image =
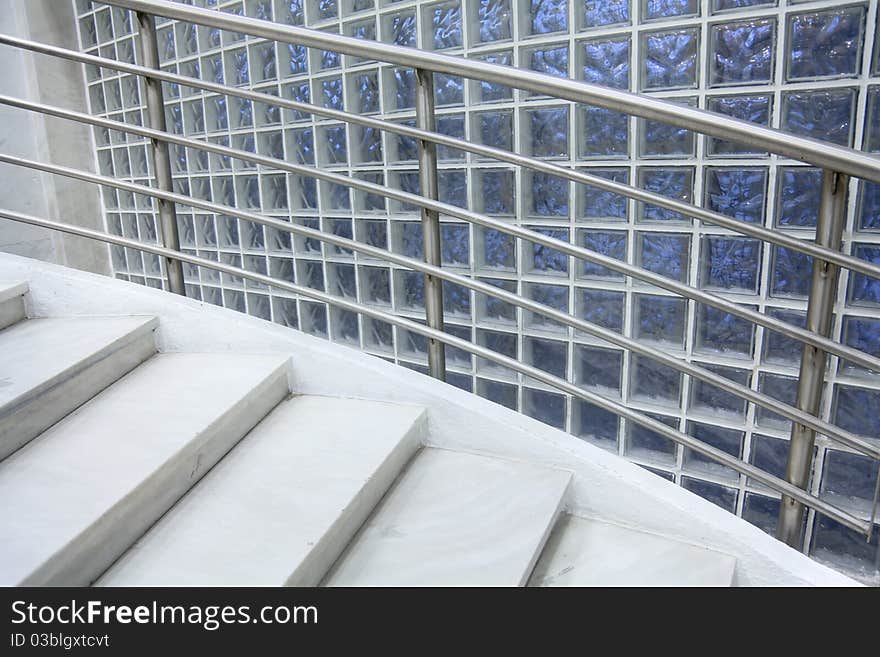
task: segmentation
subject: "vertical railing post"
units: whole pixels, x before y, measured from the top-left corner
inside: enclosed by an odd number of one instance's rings
[[[845,222],[848,176],[829,170],[823,170],[816,236],[817,245],[840,251]],[[839,266],[814,258],[806,321],[807,330],[830,338],[837,287]],[[819,414],[826,369],[827,353],[806,343],[803,348],[798,381],[796,408],[816,416]],[[803,489],[808,489],[813,465],[813,455],[815,444],[815,431],[794,423],[791,432],[785,480]],[[805,509],[804,505],[786,496],[782,496],[776,537],[793,547],[801,549],[803,539],[802,532]]]
[[[416,69],[416,120],[418,129],[435,132],[434,92],[433,72],[422,69]],[[418,151],[421,196],[436,201],[439,197],[436,144],[419,139]],[[424,259],[426,263],[441,267],[441,243],[439,213],[433,210],[421,208]],[[425,273],[424,280],[424,294],[427,326],[443,331],[443,299],[442,280]],[[445,345],[437,340],[429,339],[428,346],[428,358],[429,372],[432,377],[445,381],[446,372],[445,355]]]
[[[136,12],[139,26],[142,61],[144,66],[158,70],[160,68],[157,36],[154,18],[151,14]],[[158,206],[159,224],[158,229],[162,246],[180,252],[180,245],[175,203],[162,199],[156,199]],[[166,132],[166,124],[162,82],[153,78],[145,77],[146,103],[149,128]],[[171,166],[168,143],[158,139],[151,139],[156,186],[159,190],[172,192]],[[166,268],[170,292],[182,295],[186,295],[182,265],[179,260],[166,258]]]

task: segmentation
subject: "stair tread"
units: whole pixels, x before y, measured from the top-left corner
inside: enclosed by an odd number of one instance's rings
[[[296,571],[297,584],[310,576],[299,572],[312,550],[328,548],[321,543],[336,523],[346,521],[359,494],[395,450],[405,450],[372,501],[378,499],[417,447],[418,437],[409,434],[424,413],[423,408],[378,402],[302,395],[282,403],[258,425],[101,578],[96,584],[115,586],[170,585],[284,585]],[[343,540],[354,534],[373,504],[369,505]],[[329,566],[341,550],[344,543],[336,549]],[[315,584],[324,571],[315,575]]]
[[[134,336],[153,330],[157,325],[157,318],[145,316],[109,316],[105,317],[71,317],[30,319],[16,323],[0,332],[0,404],[0,417],[8,409],[18,405],[31,396],[53,385],[84,363],[98,358]]]
[[[466,453],[427,448],[417,455],[336,564],[324,583],[331,586],[378,586],[463,585],[516,586],[524,584],[554,523],[571,478],[571,473],[531,464]]]
[[[732,586],[736,561],[733,556],[661,536],[600,521],[565,515],[560,521],[552,534],[529,582],[530,586]]]
[[[165,491],[136,490],[161,467],[170,467],[186,448],[199,449],[205,436],[216,435],[208,429],[250,395],[256,386],[270,377],[286,375],[286,355],[196,354],[163,354],[153,357],[0,463],[0,498],[8,501],[0,510],[0,544],[4,544],[4,557],[0,564],[0,584],[17,584],[100,520],[129,509],[139,495],[161,496]]]
[[[0,280],[0,303],[4,302],[27,293],[29,289],[27,282],[21,281],[12,281]]]

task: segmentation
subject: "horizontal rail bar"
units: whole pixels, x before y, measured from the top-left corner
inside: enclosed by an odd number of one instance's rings
[[[678,105],[666,100],[579,81],[501,65],[350,37],[262,20],[160,0],[104,0],[106,4],[288,43],[329,50],[373,60],[496,83],[579,103],[585,103],[672,125],[715,137],[740,143],[857,177],[880,183],[880,158],[810,138],[802,137],[709,111]]]
[[[0,154],[0,163],[13,163],[51,173],[194,207],[211,212],[237,217],[281,231],[288,232],[311,238],[409,268],[496,298],[529,311],[537,313],[620,347],[650,358],[680,372],[693,376],[731,394],[806,426],[858,452],[880,459],[880,447],[836,426],[798,409],[690,362],[680,359],[608,329],[481,281],[448,270],[333,234],[231,207],[104,176],[57,165],[39,163],[21,158]]]
[[[880,359],[863,352],[740,305],[715,294],[698,289],[591,250],[573,245],[537,232],[445,203],[426,199],[421,196],[309,166],[295,164],[220,145],[106,119],[83,113],[7,96],[0,94],[0,103],[75,121],[151,138],[161,138],[170,142],[240,159],[326,181],[433,210],[550,248],[570,256],[594,263],[728,313],[818,348],[873,371],[880,371]]]
[[[433,132],[429,132],[383,119],[378,119],[283,98],[271,94],[215,83],[58,47],[0,33],[0,45],[7,45],[141,76],[268,104],[427,141],[542,172],[642,202],[651,204],[773,244],[818,258],[873,278],[880,279],[880,267],[869,262],[763,226],[747,223],[707,209],[623,183],[567,168],[555,163]]]
[[[542,383],[565,392],[658,433],[671,440],[710,458],[781,493],[789,496],[856,531],[866,535],[869,530],[868,523],[756,467],[627,407],[621,403],[582,389],[566,381],[539,369],[452,335],[430,328],[412,320],[306,287],[221,263],[93,230],[35,217],[17,212],[0,209],[0,217],[142,251],[166,258],[172,258],[197,266],[207,268],[313,299],[405,329],[494,362]]]

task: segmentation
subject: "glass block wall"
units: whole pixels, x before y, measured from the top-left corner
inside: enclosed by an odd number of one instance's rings
[[[880,151],[880,51],[876,1],[784,0],[196,0],[199,6],[498,63],[635,91],[870,151]],[[576,105],[491,84],[436,75],[437,129],[446,134],[528,154],[687,201],[809,240],[814,235],[820,171],[757,150],[595,107]],[[520,170],[443,147],[439,150],[441,200],[514,222],[725,296],[794,324],[803,325],[811,258],[647,205],[539,173]],[[793,402],[800,349],[795,342],[736,318],[541,247],[443,217],[443,265],[662,348],[786,402]],[[448,331],[617,399],[776,475],[783,475],[789,423],[698,381],[527,312],[447,283],[445,301]],[[165,70],[414,125],[414,73],[404,68],[159,19],[160,55]],[[166,116],[172,131],[417,192],[419,184],[413,140],[259,104],[166,85]],[[780,503],[764,487],[640,427],[467,354],[449,350],[449,382],[620,454],[773,533]],[[176,190],[323,230],[418,258],[423,255],[417,209],[369,194],[192,150],[172,147]],[[424,321],[422,276],[354,253],[226,217],[179,207],[182,245],[191,253],[311,286]],[[212,272],[187,270],[187,294],[346,344],[425,373],[426,340],[388,325]],[[823,417],[872,440],[880,436],[880,387],[876,376],[833,358],[822,409]],[[867,517],[880,463],[819,442],[813,491]],[[842,276],[833,336],[847,344],[880,356],[880,283],[862,276]],[[137,62],[136,23],[126,11],[76,0],[81,45],[85,51]],[[877,535],[872,544],[825,518],[809,515],[805,545],[812,555],[870,578],[876,571]],[[143,89],[136,79],[88,67],[87,80],[92,113],[136,123],[143,121]],[[880,188],[852,182],[845,250],[865,259],[880,262]],[[152,167],[144,141],[99,129],[95,134],[100,172],[147,183]],[[151,201],[104,189],[108,231],[155,241],[155,219]],[[117,248],[111,252],[117,277],[156,287],[164,285],[159,261]]]

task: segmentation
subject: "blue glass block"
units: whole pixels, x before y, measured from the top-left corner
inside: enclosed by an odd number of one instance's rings
[[[575,345],[575,373],[577,382],[580,386],[598,391],[604,396],[619,396],[620,392],[623,357],[623,353],[617,350]]]
[[[713,0],[713,12],[765,5],[775,5],[778,0]]]
[[[621,89],[629,89],[630,83],[630,42],[629,38],[597,41],[587,41],[583,43],[583,74],[585,82]]]
[[[777,477],[784,478],[787,461],[789,443],[785,440],[755,434],[752,438],[749,461],[762,470]]]
[[[880,281],[854,272],[850,275],[849,290],[849,297],[852,302],[875,304],[880,303]],[[880,247],[855,244],[853,251],[854,256],[875,264],[880,264]]]
[[[779,401],[794,406],[797,392],[797,382],[796,378],[765,372],[760,372],[758,390],[763,393]],[[791,424],[788,420],[772,412],[759,407],[757,411],[757,420],[760,425],[779,429],[784,431],[790,428]]]
[[[513,151],[513,112],[509,110],[496,112],[484,112],[477,115],[477,120],[480,142],[485,145],[510,151]]]
[[[681,482],[682,487],[699,496],[717,505],[731,513],[735,513],[738,493],[736,489],[723,486],[719,484],[687,477],[682,477]]]
[[[649,19],[655,19],[689,15],[694,15],[699,13],[699,4],[698,0],[645,0],[644,11],[644,18]]]
[[[864,150],[871,152],[876,152],[880,151],[880,86],[873,86],[868,88],[868,105],[866,125],[865,128],[866,132],[864,140]],[[880,56],[880,48],[876,48],[879,58]]]
[[[302,164],[314,164],[315,160],[314,145],[314,137],[311,128],[295,130],[290,133],[292,138],[293,152],[296,162]]]
[[[662,463],[667,463],[671,464],[675,462],[677,447],[674,442],[654,431],[634,422],[628,422],[628,435],[626,447],[627,455]],[[651,413],[646,413],[647,416],[677,430],[679,423],[677,419]]]
[[[572,432],[579,437],[597,444],[616,453],[619,429],[619,420],[617,415],[583,400],[575,399],[576,417],[577,423],[572,428]]]
[[[669,32],[643,34],[644,74],[641,87],[646,89],[689,88],[697,86],[698,70],[697,62],[699,37],[697,30],[680,30]]]
[[[592,289],[577,289],[576,294],[578,309],[578,316],[582,319],[607,329],[618,332],[622,332],[623,322],[624,292],[620,292]]]
[[[204,132],[205,128],[204,113],[204,109],[202,103],[197,101],[197,102],[185,104],[189,112],[189,120],[188,124],[185,120],[185,131],[188,133],[199,133]],[[189,127],[187,130],[187,124]]]
[[[380,97],[378,79],[375,73],[358,74],[355,78],[355,88],[358,106],[358,112],[362,114],[375,113],[380,111]]]
[[[517,312],[516,307],[495,297],[481,294],[477,294],[478,298],[482,301],[483,307],[481,315],[481,319],[497,323],[501,323],[511,325],[515,325],[517,318]],[[517,291],[517,283],[513,281],[497,279],[482,278],[481,281],[499,288],[516,295]]]
[[[774,246],[773,268],[771,278],[771,287],[773,295],[787,295],[808,296],[812,275],[812,257],[805,254],[782,247]]]
[[[423,235],[420,223],[407,222],[400,224],[401,230],[400,244],[397,250],[407,257],[419,260],[423,260]]]
[[[777,176],[779,186],[778,193],[778,204],[776,221],[779,226],[802,227],[815,227],[817,220],[822,178],[821,170],[810,167],[782,167]]]
[[[695,139],[692,131],[661,122],[640,119],[639,123],[641,135],[639,147],[641,155],[646,157],[655,156],[693,156],[695,149]],[[672,101],[685,106],[696,107],[697,103],[696,98],[685,98]]]
[[[388,241],[387,226],[384,220],[376,221],[364,221],[359,224],[363,234],[359,236],[360,240],[369,245],[384,249],[388,249]]]
[[[538,157],[568,157],[568,142],[569,130],[568,107],[563,108],[548,108],[536,109],[527,111],[531,138],[531,155]]]
[[[349,299],[356,299],[356,282],[354,265],[344,264],[333,264],[331,267],[333,281],[329,291],[338,296]]]
[[[366,303],[381,305],[390,305],[391,301],[390,271],[383,267],[362,267],[360,271],[360,281],[362,297],[362,301]]]
[[[345,186],[333,184],[328,184],[329,192],[329,205],[331,210],[347,210],[351,208],[349,189]]]
[[[408,193],[418,195],[420,194],[420,180],[418,172],[401,172],[398,177],[401,190]],[[419,207],[407,202],[400,202],[400,211],[418,211]]]
[[[531,210],[533,215],[544,217],[567,217],[569,213],[569,182],[559,177],[539,172],[532,172],[531,177],[531,195],[532,199]]]
[[[247,15],[262,20],[273,21],[272,10],[272,4],[271,0],[257,0],[257,1],[249,5]],[[207,4],[216,5],[216,1]]]
[[[783,92],[783,113],[782,128],[800,135],[827,141],[844,146],[851,146],[853,137],[853,115],[856,91],[852,89],[837,89],[823,91]]]
[[[416,86],[415,77],[415,72],[411,69],[402,69],[398,68],[393,71],[394,82],[393,86],[395,95],[396,105],[396,110],[415,108],[415,90]]]
[[[274,43],[269,43],[254,47],[257,55],[257,59],[254,78],[254,82],[273,80],[277,78],[276,61],[276,52]]]
[[[523,397],[523,412],[527,415],[544,423],[561,430],[565,430],[566,400],[564,396],[549,392],[524,388]]]
[[[876,438],[880,433],[880,391],[872,389],[860,388],[852,386],[838,385],[836,389],[836,396],[834,412],[834,423],[842,429],[861,435]]]
[[[677,347],[681,347],[684,342],[684,330],[686,318],[686,301],[681,298],[639,294],[635,296],[635,311],[634,334],[637,339],[671,343]]]
[[[317,17],[321,19],[337,18],[338,12],[337,0],[317,0],[316,4],[317,10]]]
[[[639,236],[640,246],[639,260],[642,267],[648,270],[678,281],[685,282],[688,274],[690,241],[689,236],[664,233],[644,233]]]
[[[353,344],[356,348],[360,343],[360,332],[357,314],[352,312],[339,309],[331,309],[331,314],[333,318],[333,341],[346,342]]]
[[[377,41],[378,37],[375,20],[369,20],[355,24],[351,29],[350,36],[358,39],[370,41]],[[368,61],[361,57],[354,57],[353,60],[358,62]]]
[[[468,204],[467,199],[467,191],[466,172],[457,170],[441,170],[438,177],[439,181],[439,201],[463,208],[467,208]]]
[[[867,542],[864,535],[848,528],[824,516],[817,514],[813,531],[810,553],[816,560],[826,562],[851,571],[855,571],[864,577],[876,578],[878,571],[876,555],[880,549],[880,533],[876,524],[871,541]]]
[[[635,399],[649,400],[658,404],[678,406],[680,402],[681,386],[681,375],[678,371],[640,355],[632,355],[631,360],[632,373],[630,387],[630,396]]]
[[[176,56],[176,50],[173,30],[169,29],[159,32],[158,38],[160,51],[161,55],[160,60],[163,63],[173,60]]]
[[[212,57],[206,58],[208,65],[209,75],[208,79],[213,82],[220,84],[224,84],[224,75],[222,58],[218,55]]]
[[[539,284],[528,284],[527,289],[527,297],[536,302],[569,315],[569,290],[568,286]],[[561,324],[540,314],[534,313],[529,313],[528,324],[534,326],[548,328],[562,328]]]
[[[605,256],[623,261],[626,259],[627,247],[627,236],[625,232],[583,230],[579,232],[581,246]],[[580,276],[586,278],[623,279],[623,275],[606,267],[584,260],[580,260]]]
[[[559,47],[549,46],[533,50],[529,54],[528,60],[530,69],[537,72],[563,78],[568,77],[568,46]]]
[[[619,157],[626,157],[629,153],[629,134],[630,122],[627,114],[592,106],[582,107],[583,129],[583,140],[580,145],[580,155],[585,158],[598,157],[602,158]]]
[[[862,33],[864,22],[865,9],[862,5],[843,9],[789,16],[788,23],[790,49],[788,54],[786,75],[788,80],[792,80],[855,75],[859,72],[861,56]]]
[[[443,223],[440,228],[441,236],[441,261],[443,265],[450,265],[467,266],[470,261],[470,246],[469,229],[467,225],[451,224]]]
[[[344,108],[343,86],[341,78],[330,78],[321,81],[322,97],[322,104],[325,108],[343,110]]]
[[[613,221],[626,219],[627,215],[628,202],[626,198],[613,192],[601,190],[594,187],[579,184],[577,188],[582,197],[582,217],[589,219],[600,219]],[[629,169],[582,169],[583,173],[606,179],[627,185],[629,181]]]
[[[693,201],[693,182],[694,172],[692,168],[686,167],[669,169],[649,168],[643,168],[639,169],[640,186],[645,190],[677,200],[689,203]],[[688,219],[677,212],[653,205],[640,203],[642,221],[684,221]]]
[[[702,442],[737,458],[742,458],[744,432],[712,425],[695,422],[688,422],[687,433]],[[685,448],[683,462],[685,468],[692,471],[700,471],[709,473],[719,477],[734,478],[738,476],[736,471],[719,463],[711,458],[689,448]]]
[[[347,163],[346,127],[344,126],[337,126],[329,127],[324,130],[324,136],[326,140],[326,152],[327,160],[328,164]]]
[[[843,340],[845,344],[876,357],[880,357],[880,320],[858,317],[845,317],[843,324]],[[843,360],[842,367],[858,369],[865,372],[865,369]]]
[[[408,136],[398,134],[393,136],[396,143],[397,156],[395,160],[400,161],[416,160],[418,156],[418,141]],[[400,123],[414,128],[415,122],[411,120],[409,121],[402,121]]]
[[[511,99],[513,95],[511,87],[491,82],[483,81],[479,81],[480,96],[481,102],[487,102],[505,100]],[[500,53],[495,53],[476,59],[481,59],[486,62],[501,65],[510,66],[514,63],[511,52],[502,52]]]
[[[304,103],[310,103],[311,94],[310,90],[310,86],[308,82],[301,82],[289,85],[287,97],[294,101]],[[291,110],[291,116],[294,121],[301,121],[310,119],[310,114],[297,110]]]
[[[409,47],[416,47],[416,17],[414,12],[406,13],[393,15],[390,20],[391,28],[391,41],[397,45]]]
[[[308,73],[308,49],[304,46],[291,44],[287,44],[289,72],[293,75],[303,74]]]
[[[864,511],[869,511],[873,497],[877,479],[879,462],[867,456],[834,450],[828,450],[825,455],[824,468],[822,479],[821,496],[837,500],[846,506],[859,508]]]
[[[713,26],[711,36],[711,72],[710,81],[713,86],[731,84],[752,84],[769,83],[773,77],[774,46],[776,22],[770,18],[736,23],[722,24]]]
[[[880,185],[866,181],[860,181],[859,188],[859,228],[862,230],[875,230],[880,229]],[[816,187],[815,194],[818,200],[820,187]],[[817,176],[821,181],[821,175]]]
[[[703,268],[701,282],[702,286],[727,289],[736,289],[752,293],[757,292],[761,254],[761,242],[755,239],[741,238],[705,237],[703,241]]]
[[[355,12],[374,8],[374,0],[353,0],[351,7],[351,11]]]
[[[626,23],[630,20],[630,0],[584,0],[583,11],[583,25],[587,28]]]
[[[236,85],[246,85],[250,82],[247,51],[244,49],[230,53],[230,61],[232,65],[232,82]]]
[[[435,74],[434,78],[435,92],[435,102],[437,106],[459,105],[463,104],[464,94],[464,83],[462,77],[451,76],[443,74]]]
[[[799,341],[772,330],[764,328],[764,358],[769,362],[779,362],[792,364],[798,363],[803,351],[803,344]],[[780,320],[799,328],[805,328],[805,313],[798,311],[791,311],[780,309],[769,309],[768,314],[772,317]]]
[[[359,137],[358,149],[361,162],[382,162],[383,158],[381,131],[375,128],[369,127],[357,129],[357,133]]]
[[[478,395],[493,402],[514,410],[518,410],[517,395],[517,386],[489,380],[478,379]]]
[[[516,265],[516,239],[511,235],[492,229],[482,229],[483,241],[483,259],[482,266],[495,268],[510,269],[515,269]]]
[[[529,243],[531,251],[531,270],[537,272],[563,274],[567,274],[569,256],[557,250],[541,244]],[[557,228],[533,228],[534,232],[565,242],[569,242],[569,229]]]
[[[470,317],[471,309],[471,305],[470,290],[465,287],[445,281],[442,282],[443,297],[443,308],[446,315],[454,315],[460,317]],[[449,358],[449,352],[453,350],[447,346],[447,358]]]
[[[463,115],[441,115],[436,122],[436,129],[439,134],[460,139],[465,140],[465,120]],[[465,151],[458,149],[441,145],[437,145],[437,156],[439,160],[463,160],[467,157]]]
[[[515,181],[514,172],[507,170],[478,170],[479,183],[478,188],[482,203],[482,212],[487,214],[504,215],[513,215],[515,211],[515,194],[514,189]]]
[[[568,4],[567,0],[530,0],[531,34],[541,34],[559,31],[566,31],[568,28]]]
[[[320,56],[320,68],[323,70],[338,68],[342,66],[342,57],[340,53],[334,51],[322,50]]]
[[[706,172],[706,204],[709,209],[747,223],[763,223],[767,175],[767,169],[732,169],[708,168]]]
[[[432,6],[431,13],[434,49],[441,49],[457,47],[462,45],[462,17],[461,6],[459,2],[452,2]]]
[[[376,211],[384,211],[386,208],[385,198],[377,193],[371,192],[355,191],[356,202],[361,210],[369,212]],[[355,174],[355,177],[370,183],[380,186],[384,186],[385,178],[383,172],[360,172]]]
[[[399,272],[402,283],[400,292],[397,294],[398,304],[404,308],[420,310],[418,309],[424,309],[424,276],[416,272],[403,271]]]
[[[477,39],[482,42],[487,42],[511,38],[511,17],[510,0],[479,0],[477,11],[477,21],[479,28]]]
[[[744,95],[740,96],[713,97],[708,100],[708,110],[737,118],[764,126],[769,126],[772,106],[772,97],[768,95]],[[765,154],[766,152],[757,148],[715,138],[708,138],[708,145],[709,153],[715,155],[730,155]]]
[[[698,304],[698,312],[697,341],[700,349],[704,351],[739,354],[747,356],[751,354],[754,336],[754,325],[749,321],[712,307]]]

